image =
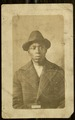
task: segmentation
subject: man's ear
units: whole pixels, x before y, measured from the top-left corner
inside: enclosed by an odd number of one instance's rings
[[[29,54],[29,49],[28,52]]]
[[[48,50],[46,47],[46,52],[47,54],[47,50]]]
[[[30,50],[28,50],[28,54],[30,54]]]

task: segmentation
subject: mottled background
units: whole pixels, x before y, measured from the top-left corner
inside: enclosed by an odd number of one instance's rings
[[[55,63],[63,68],[64,68],[64,37],[63,39],[64,35],[64,20],[62,15],[42,15],[44,16],[36,15],[30,15],[20,16],[16,15],[18,16],[14,16],[12,20],[12,26],[13,32],[12,36],[13,40],[13,72],[14,72],[20,68],[20,67],[24,65],[30,60],[30,57],[28,53],[29,52],[23,51],[22,47],[23,43],[27,41],[30,34],[33,30],[38,30],[42,33],[44,37],[51,41],[51,47],[52,48],[48,49],[46,56],[48,60]]]

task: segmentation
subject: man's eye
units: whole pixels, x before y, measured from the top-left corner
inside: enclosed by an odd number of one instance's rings
[[[36,49],[35,45],[34,47],[29,48],[31,49]]]
[[[32,49],[36,49],[36,47],[32,47]]]
[[[40,50],[43,49],[45,48],[43,46],[40,46],[38,47]],[[37,47],[35,46],[29,48],[35,50]]]
[[[40,49],[44,49],[45,47],[44,46],[40,46]]]

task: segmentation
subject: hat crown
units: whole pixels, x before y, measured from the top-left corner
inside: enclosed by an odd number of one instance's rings
[[[44,38],[40,32],[38,31],[35,31],[31,32],[31,33],[29,37],[28,41],[41,40],[45,39]]]

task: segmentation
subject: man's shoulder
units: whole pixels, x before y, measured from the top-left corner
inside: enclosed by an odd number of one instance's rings
[[[52,72],[50,71],[55,72],[59,75],[64,76],[64,72],[65,73],[63,68],[60,66],[56,64],[49,61],[47,61],[47,67],[48,71]]]
[[[28,62],[28,63],[18,69],[15,73],[18,74],[22,73],[24,70],[24,72],[28,70],[29,69],[31,65],[31,61]]]
[[[47,60],[47,65],[48,69],[58,70],[61,71],[59,70],[63,71],[63,68],[60,66],[54,63]]]
[[[27,75],[30,69],[31,63],[32,62],[28,62],[28,63],[17,70],[14,74],[14,80],[20,80],[18,81],[22,80],[23,77]]]
[[[29,62],[20,68],[19,70],[24,70],[25,71],[30,68],[30,67],[32,64],[30,60]]]

